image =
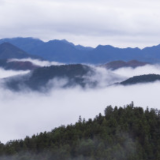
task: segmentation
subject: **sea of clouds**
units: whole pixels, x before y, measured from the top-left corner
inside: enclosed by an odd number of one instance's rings
[[[141,106],[145,109],[148,105],[149,108],[156,108],[160,109],[160,101],[159,97],[160,89],[160,82],[132,85],[130,86],[112,85],[111,84],[121,81],[133,76],[137,75],[154,73],[156,74],[160,74],[160,69],[159,65],[147,65],[142,67],[132,68],[124,68],[118,69],[113,71],[102,68],[91,66],[95,69],[96,73],[94,77],[90,77],[91,79],[99,81],[99,86],[95,88],[88,88],[82,89],[81,87],[77,86],[70,88],[65,89],[58,86],[61,82],[54,79],[53,83],[57,84],[57,87],[55,87],[48,92],[43,93],[35,91],[23,90],[19,92],[15,92],[0,86],[0,125],[1,129],[0,140],[1,142],[5,143],[10,140],[20,139],[45,131],[49,131],[53,129],[62,125],[73,124],[78,120],[79,116],[86,119],[93,118],[101,112],[103,115],[104,110],[108,105],[117,106],[123,106],[130,103],[133,101],[136,106]],[[18,71],[11,71],[0,69],[1,78],[12,76],[13,72],[17,75],[28,74],[29,71],[25,72]]]

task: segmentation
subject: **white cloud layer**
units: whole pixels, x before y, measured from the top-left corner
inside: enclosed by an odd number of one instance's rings
[[[46,66],[57,65],[64,65],[64,63],[57,62],[51,61],[51,62],[43,60],[33,59],[29,58],[25,58],[23,59],[9,59],[8,62],[16,61],[23,62],[28,61],[34,64],[35,65],[42,67]]]
[[[82,90],[78,88],[74,88],[65,90],[61,89],[57,90],[53,90],[52,92],[47,94],[29,93],[15,93],[5,90],[1,89],[0,96],[0,114],[1,112],[0,121],[0,125],[1,129],[0,140],[3,142],[10,140],[23,138],[27,135],[31,136],[31,135],[39,133],[45,131],[49,131],[61,125],[73,124],[78,120],[79,115],[86,119],[90,118],[94,118],[97,114],[102,113],[107,105],[120,106],[131,103],[129,102],[134,101],[135,105],[141,106],[145,108],[148,106],[152,108],[156,108],[160,109],[159,103],[160,103],[159,97],[160,87],[160,83],[158,82],[153,84],[139,85],[127,87],[122,86],[110,87],[93,90]]]
[[[0,34],[0,38],[9,37],[15,37],[19,36],[26,37],[36,37],[47,41],[51,39],[66,39],[75,43],[75,44],[79,44],[92,46],[96,46],[99,44],[110,44],[115,46],[124,47],[130,46],[133,47],[137,46],[142,47],[150,45],[155,45],[160,43],[159,37],[160,35],[160,30],[159,32],[160,24],[159,20],[160,14],[160,2],[156,0],[151,1],[147,0],[140,0],[142,1],[134,0],[118,0],[114,1],[108,0],[98,0],[100,1],[92,0],[79,0],[75,1],[71,0],[66,1],[64,0],[59,1],[57,0],[33,0],[35,1],[27,0],[7,0],[3,1],[0,1],[0,22],[1,20],[0,28],[1,32]]]
[[[120,68],[116,70],[113,71],[114,74],[117,74],[128,78],[130,77],[137,76],[145,74],[160,74],[160,65],[158,64],[156,65],[146,65],[141,67],[133,68],[135,69],[128,67],[124,68]]]
[[[2,68],[0,68],[0,78],[6,78],[11,76],[15,76],[22,75],[26,74],[30,72],[29,70],[25,71],[19,71],[9,70],[5,70]]]
[[[104,84],[108,83],[109,84],[114,82],[119,76],[119,78],[131,76],[130,72],[131,73],[136,74],[144,74],[147,69],[149,73],[157,73],[159,68],[152,66],[147,66],[134,69],[127,69],[117,70],[117,74],[113,73],[110,71],[106,71],[102,68],[97,68],[97,74],[92,78],[100,81],[100,87],[95,89],[86,89],[84,90],[79,87],[70,88],[66,89],[62,89],[58,88],[61,84],[66,82],[53,80],[57,87],[53,88],[50,92],[46,93],[42,93],[27,91],[25,90],[21,92],[13,92],[0,87],[0,129],[1,127],[0,141],[5,143],[10,140],[23,138],[26,136],[31,136],[38,133],[45,131],[49,131],[61,125],[73,124],[77,121],[80,115],[87,120],[89,118],[94,118],[98,114],[103,112],[106,106],[110,105],[117,106],[123,106],[130,103],[132,101],[134,101],[135,105],[145,107],[156,108],[160,109],[160,101],[159,97],[160,89],[160,82],[132,85],[134,86],[110,86],[106,87]]]

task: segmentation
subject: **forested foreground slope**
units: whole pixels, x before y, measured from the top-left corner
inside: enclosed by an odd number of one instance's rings
[[[160,160],[160,117],[157,110],[152,109],[148,109],[144,110],[140,107],[135,107],[131,104],[124,107],[118,107],[112,108],[112,106],[108,106],[105,110],[104,116],[101,114],[97,115],[94,119],[90,119],[86,121],[80,117],[79,118],[78,122],[73,125],[63,126],[54,129],[50,132],[46,132],[35,135],[31,137],[27,137],[23,140],[11,141],[5,144],[0,144],[0,159],[3,160]]]

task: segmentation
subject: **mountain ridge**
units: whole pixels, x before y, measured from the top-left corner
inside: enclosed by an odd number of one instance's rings
[[[151,83],[156,81],[160,81],[160,75],[158,74],[143,74],[145,75],[134,76],[130,78],[129,78],[126,80],[118,84],[125,85],[133,85],[138,84]]]
[[[150,47],[146,47],[142,49],[138,48],[139,47],[133,48],[129,47],[125,48],[120,48],[109,45],[99,45],[95,48],[90,47],[86,47],[79,45],[74,45],[73,43],[69,42],[66,40],[51,40],[47,42],[44,42],[38,39],[31,38],[22,38],[18,38],[4,39],[0,39],[0,45],[4,42],[8,42],[12,44],[30,54],[37,56],[39,56],[47,60],[52,61],[56,61],[66,63],[82,63],[99,64],[103,64],[108,62],[121,60],[124,61],[129,61],[134,59],[139,61],[153,63],[159,63],[160,61],[160,45]]]
[[[159,132],[160,118],[160,111],[156,109],[152,108],[151,109],[142,107],[134,106],[133,101],[132,103],[123,107],[119,106],[111,107],[113,106],[109,105],[104,109],[104,114],[98,113],[94,118],[90,118],[87,120],[79,116],[79,120],[75,124],[62,125],[56,128],[53,128],[50,132],[45,131],[32,135],[31,137],[27,136],[23,139],[15,140],[9,140],[6,144],[0,143],[0,156],[1,160],[45,160],[87,160],[131,160],[159,160],[159,150],[160,144],[158,143],[160,140]]]
[[[21,49],[16,46],[12,44],[7,42],[2,42],[4,43],[0,44],[0,59],[9,59],[16,58],[20,59],[25,58],[29,58],[38,59],[39,57],[35,55],[31,55]]]
[[[97,82],[95,81],[89,81],[87,77],[88,76],[92,75],[95,73],[93,69],[90,67],[86,65],[78,64],[68,64],[70,65],[51,66],[45,67],[41,67],[34,69],[31,73],[17,77],[17,76],[7,78],[3,79],[3,82],[4,86],[10,89],[15,91],[19,91],[23,88],[27,88],[32,90],[43,91],[47,91],[53,87],[57,87],[57,83],[55,84],[54,85],[54,80],[58,80],[57,82],[59,83],[58,86],[62,87],[62,88],[78,86],[85,87],[86,85],[91,86],[91,87],[96,85]],[[60,82],[62,81],[63,83],[61,84]]]

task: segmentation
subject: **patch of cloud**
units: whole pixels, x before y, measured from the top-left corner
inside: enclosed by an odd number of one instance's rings
[[[34,59],[28,58],[24,58],[26,59],[11,59],[7,61],[9,62],[18,61],[23,62],[28,61],[38,66],[44,67],[45,66],[58,65],[64,65],[64,63],[57,62],[51,61],[51,62],[43,60]]]
[[[19,71],[9,70],[5,70],[2,68],[0,68],[0,78],[5,78],[13,76],[17,76],[20,75],[18,76],[26,74],[30,72],[29,70],[25,71]]]
[[[141,106],[145,108],[147,107],[160,109],[159,105],[160,101],[159,97],[160,89],[160,82],[133,85],[131,86],[122,86],[118,85],[114,86],[106,86],[106,84],[110,84],[117,80],[123,79],[125,77],[132,76],[138,74],[144,74],[148,69],[148,73],[155,72],[153,73],[158,73],[159,66],[146,66],[133,69],[127,68],[123,68],[123,70],[110,71],[103,68],[95,68],[96,72],[95,77],[90,77],[92,81],[97,80],[100,85],[96,88],[90,88],[82,89],[81,87],[77,86],[70,88],[61,88],[61,86],[68,82],[68,79],[61,79],[63,80],[55,79],[50,81],[49,84],[51,89],[50,92],[41,93],[32,91],[25,88],[20,92],[14,92],[5,88],[1,86],[0,89],[0,126],[1,128],[0,141],[5,143],[10,140],[23,138],[26,136],[31,136],[34,134],[45,131],[49,131],[61,125],[74,124],[77,120],[80,115],[87,120],[89,118],[94,118],[97,114],[101,112],[103,114],[105,107],[109,105],[116,106],[123,106],[133,101],[136,106]],[[56,87],[52,88],[53,82]]]
[[[97,89],[91,89],[83,90],[79,88],[61,89],[54,89],[49,93],[45,94],[41,94],[36,92],[20,93],[16,93],[6,90],[1,89],[0,96],[0,110],[1,114],[0,119],[1,133],[0,138],[3,143],[11,139],[16,139],[23,138],[27,135],[32,136],[30,135],[45,131],[49,131],[55,127],[62,125],[73,124],[78,120],[79,115],[86,119],[90,118],[94,118],[99,112],[103,113],[104,109],[107,105],[119,106],[123,106],[133,101],[136,105],[144,107],[144,108],[148,106],[154,108],[154,107],[160,109],[159,107],[160,99],[159,101],[160,83],[158,82],[154,83],[145,85],[137,85],[128,87],[120,86],[116,86],[108,87]]]
[[[140,75],[149,74],[160,74],[160,65],[158,64],[156,65],[146,65],[141,67],[133,68],[128,67],[124,68],[121,68],[113,71],[113,73],[126,77],[131,77]]]
[[[120,82],[126,79],[126,77],[122,75],[122,77],[120,74],[114,73],[110,70],[104,69],[106,68],[99,67],[89,66],[93,69],[94,73],[93,75],[89,73],[89,74],[85,76],[87,84],[88,83],[97,82],[96,87],[104,87],[114,84],[118,82]]]

